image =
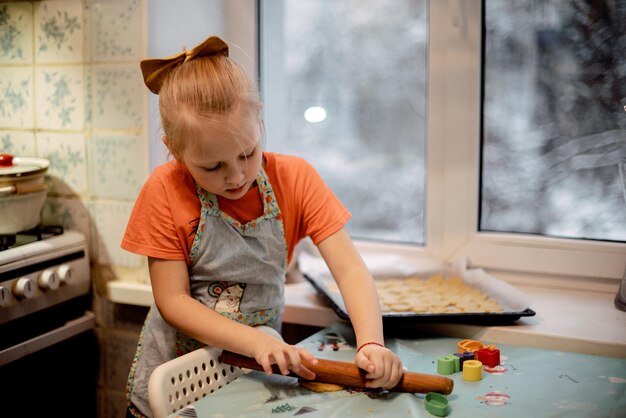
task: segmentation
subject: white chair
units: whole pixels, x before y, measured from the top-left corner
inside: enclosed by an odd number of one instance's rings
[[[165,418],[226,385],[248,370],[222,363],[218,360],[222,350],[214,347],[203,347],[160,365],[153,372],[150,378],[148,387],[150,407],[154,418]]]
[[[149,401],[152,410],[153,418],[162,418],[167,417],[226,385],[250,370],[222,363],[219,359],[222,350],[214,347],[203,347],[157,366],[150,377],[148,389]],[[257,329],[282,340],[281,335],[275,330],[267,326],[258,326]]]

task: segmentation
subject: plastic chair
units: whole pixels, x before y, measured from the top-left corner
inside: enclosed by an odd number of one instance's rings
[[[154,418],[163,418],[169,416],[224,386],[250,370],[222,363],[219,359],[222,350],[215,347],[204,347],[191,352],[162,364],[155,368],[149,380],[148,392],[150,405]],[[274,329],[264,325],[255,327],[259,330],[282,340],[282,336]]]
[[[153,372],[150,378],[148,388],[150,405],[154,418],[164,418],[178,411],[233,381],[249,370],[221,363],[219,359],[222,350],[214,347],[203,347],[160,365]]]

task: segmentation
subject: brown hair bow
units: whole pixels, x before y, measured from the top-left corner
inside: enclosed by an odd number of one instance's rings
[[[228,56],[229,48],[227,44],[221,39],[215,36],[211,36],[198,45],[193,48],[163,59],[150,59],[142,60],[140,64],[146,86],[155,94],[159,94],[163,81],[172,69],[186,62],[199,57],[217,55],[221,55]]]

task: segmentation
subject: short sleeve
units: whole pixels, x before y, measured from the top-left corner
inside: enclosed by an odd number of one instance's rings
[[[183,172],[170,166],[157,168],[143,186],[137,198],[129,219],[121,245],[122,248],[131,252],[151,257],[172,260],[186,260],[189,264],[189,250],[199,219],[199,202],[193,190],[193,181],[191,185]]]

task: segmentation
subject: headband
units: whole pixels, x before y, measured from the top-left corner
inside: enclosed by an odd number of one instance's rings
[[[163,82],[172,69],[188,61],[198,58],[207,56],[220,55],[228,56],[229,49],[228,45],[220,38],[215,36],[211,36],[198,45],[190,49],[163,59],[150,59],[142,60],[140,63],[145,85],[155,94],[159,94]]]

